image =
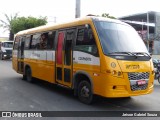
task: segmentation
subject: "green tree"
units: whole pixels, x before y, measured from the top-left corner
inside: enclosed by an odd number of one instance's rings
[[[4,31],[9,31],[9,40],[13,40],[14,38],[14,34],[12,30],[12,21],[16,19],[18,17],[18,13],[16,13],[13,15],[8,16],[7,14],[4,14],[6,20],[4,20],[0,19],[0,27],[3,27],[4,29]]]
[[[117,19],[113,16],[111,16],[107,13],[104,13],[100,16],[109,18],[113,19]]]
[[[12,23],[12,29],[14,34],[15,34],[20,31],[23,30],[24,30],[36,27],[43,25],[46,25],[47,21],[47,17],[41,17],[37,18],[29,16],[30,17],[18,17],[18,18],[13,20]]]

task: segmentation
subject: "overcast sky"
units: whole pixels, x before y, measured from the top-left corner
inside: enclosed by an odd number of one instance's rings
[[[67,20],[74,19],[75,15],[75,1],[77,0],[43,0],[45,1],[37,0],[1,0],[0,13],[0,19],[4,19],[3,13],[7,13],[8,15],[13,14],[19,12],[19,16],[31,16],[36,17],[43,16],[47,16],[50,23],[54,22],[56,16],[56,22],[61,22]],[[117,17],[124,16],[132,14],[150,11],[155,11],[160,12],[160,0],[81,0],[81,17],[86,16],[84,15],[91,14],[100,15],[103,13],[108,13],[113,16]],[[9,33],[4,33],[3,31],[2,33],[3,29],[0,29],[0,37],[9,35],[7,34]]]

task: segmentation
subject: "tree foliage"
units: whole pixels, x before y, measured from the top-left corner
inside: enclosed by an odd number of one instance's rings
[[[6,20],[4,20],[0,19],[0,27],[3,27],[4,29],[4,31],[9,31],[9,40],[13,40],[14,36],[12,29],[12,21],[16,19],[17,19],[18,15],[18,13],[13,14],[15,15],[10,15],[10,16],[6,14],[4,14]]]
[[[27,17],[18,17],[18,18],[13,20],[12,25],[12,29],[14,34],[15,34],[20,31],[23,30],[24,30],[36,27],[43,25],[45,25],[47,22],[47,18],[45,17],[41,17],[37,18],[29,16],[30,17],[25,18]]]
[[[0,27],[3,27],[4,29],[4,31],[9,31],[9,40],[13,40],[14,38],[14,34],[15,34],[20,31],[23,30],[24,30],[36,27],[43,25],[45,25],[47,22],[47,17],[41,17],[37,18],[29,16],[30,17],[18,17],[18,13],[17,13],[13,15],[8,16],[10,15],[4,14],[5,18],[7,19],[5,20],[0,19]]]
[[[109,18],[113,19],[117,19],[115,17],[108,14],[108,13],[104,13],[100,16]]]

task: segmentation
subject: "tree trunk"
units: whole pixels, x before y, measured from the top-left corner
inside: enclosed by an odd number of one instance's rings
[[[12,31],[10,31],[9,36],[9,41],[13,41],[14,39],[14,35]]]

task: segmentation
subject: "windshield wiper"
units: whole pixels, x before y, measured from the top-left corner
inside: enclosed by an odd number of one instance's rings
[[[114,54],[112,55],[117,54],[119,55],[120,54],[125,54],[133,56],[136,56],[137,57],[134,53],[130,52],[112,52],[108,54],[110,55]]]
[[[151,57],[148,53],[144,52],[137,52],[132,54],[135,54],[136,56],[140,55],[147,56],[151,58]]]

